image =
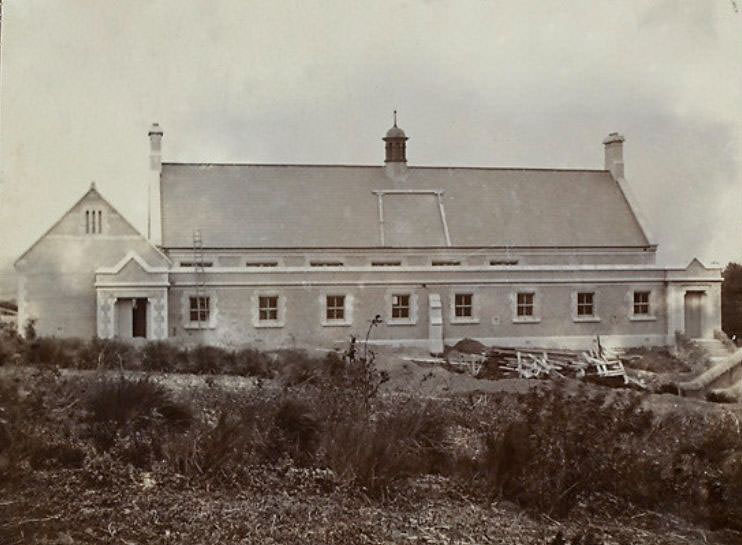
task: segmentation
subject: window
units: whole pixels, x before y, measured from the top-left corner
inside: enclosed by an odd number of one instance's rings
[[[502,259],[496,260],[494,259],[489,261],[490,266],[510,266],[519,264],[517,259]]]
[[[321,291],[319,301],[320,305],[320,324],[325,327],[347,327],[353,325],[353,307],[354,297],[352,293],[337,291]]]
[[[578,292],[577,295],[577,317],[589,317],[594,316],[594,293],[590,292]]]
[[[410,319],[410,295],[407,294],[403,295],[396,294],[392,296],[392,313],[391,315],[392,319]]]
[[[511,296],[512,312],[512,319],[513,323],[539,323],[541,320],[541,300],[540,289],[525,286],[520,289],[516,289]]]
[[[201,322],[208,323],[210,316],[210,298],[207,296],[191,296],[189,299],[189,318],[191,322]]]
[[[339,267],[343,266],[343,262],[339,261],[311,261],[309,266],[316,267]]]
[[[328,295],[326,298],[326,320],[345,320],[345,295]]]
[[[433,260],[432,262],[432,266],[457,266],[461,265],[461,261],[451,260]]]
[[[286,304],[286,294],[275,291],[260,290],[255,292],[251,295],[250,302],[252,325],[256,328],[280,328],[285,326]]]
[[[469,293],[463,294],[457,293],[454,297],[454,316],[457,318],[469,318],[473,317],[473,295]]]
[[[534,293],[517,293],[517,300],[516,315],[519,317],[530,317],[534,316]]]
[[[189,261],[181,261],[180,263],[180,267],[199,267],[203,268],[212,267],[213,263],[212,262],[196,261],[195,262]]]
[[[650,305],[649,301],[650,297],[650,292],[646,291],[638,291],[633,293],[633,311],[634,315],[643,315],[648,316],[650,312]]]
[[[85,234],[102,234],[102,210],[95,210],[91,209],[85,211]]]
[[[278,296],[259,296],[258,301],[258,317],[259,321],[278,321]]]
[[[401,266],[401,261],[374,261],[370,264],[375,267],[396,267]]]
[[[276,267],[278,266],[278,262],[274,261],[249,261],[247,262],[246,263],[246,267]]]

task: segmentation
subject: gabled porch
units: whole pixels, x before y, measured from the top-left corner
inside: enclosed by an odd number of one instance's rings
[[[142,339],[154,340],[168,338],[168,269],[164,267],[155,267],[148,265],[136,252],[130,252],[115,267],[96,269],[96,282],[97,336],[101,338],[118,338],[123,340]]]

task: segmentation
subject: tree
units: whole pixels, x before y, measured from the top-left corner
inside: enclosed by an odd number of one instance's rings
[[[722,328],[725,333],[730,336],[735,335],[742,338],[742,265],[737,263],[729,263],[722,273],[723,279],[721,291],[721,298]]]

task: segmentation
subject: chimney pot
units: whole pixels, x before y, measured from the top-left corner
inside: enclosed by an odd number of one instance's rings
[[[163,132],[159,125],[159,123],[155,122],[154,122],[151,127],[148,133],[149,136],[157,135],[162,136]]]

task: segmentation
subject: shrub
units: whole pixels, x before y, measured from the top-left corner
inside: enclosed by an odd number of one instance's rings
[[[129,380],[122,375],[115,379],[101,379],[93,388],[88,399],[88,406],[91,412],[91,417],[94,422],[112,422],[121,426],[138,418],[150,416],[154,410],[171,402],[163,387],[147,379]]]
[[[190,405],[173,400],[164,387],[147,378],[132,380],[121,375],[115,379],[104,378],[97,382],[88,396],[87,403],[90,413],[91,422],[112,423],[119,427],[135,424],[140,424],[139,420],[157,419],[178,429],[185,429],[190,425],[194,417]]]
[[[95,337],[88,342],[82,345],[79,355],[78,368],[85,369],[130,369],[135,368],[138,362],[137,351],[132,345],[116,339],[102,339]]]
[[[276,457],[286,452],[296,461],[300,463],[307,463],[315,454],[319,445],[322,430],[320,418],[315,407],[307,401],[291,397],[285,397],[277,402],[272,439],[272,451]]]
[[[637,456],[636,451],[643,447],[641,439],[651,428],[651,416],[639,408],[640,398],[630,392],[608,405],[603,395],[567,397],[562,388],[557,387],[546,393],[535,391],[526,395],[523,401],[525,418],[513,422],[486,436],[480,470],[486,494],[490,497],[500,495],[524,505],[564,517],[584,497],[594,491],[602,491],[634,500],[656,495],[656,489],[646,490],[642,487],[646,482],[646,457]]]
[[[494,497],[502,495],[511,496],[518,485],[517,478],[523,473],[529,451],[528,429],[523,421],[508,424],[501,433],[491,432],[484,436],[483,452],[478,473],[482,478],[489,497]]]
[[[169,436],[162,446],[162,452],[165,459],[175,470],[182,474],[209,477],[224,477],[236,471],[246,464],[260,460],[260,455],[266,452],[268,443],[256,419],[246,418],[233,411],[221,411],[214,426],[204,425],[191,430],[188,434],[178,437]]]
[[[274,374],[272,367],[272,361],[266,354],[258,350],[250,348],[246,348],[238,351],[234,354],[234,365],[230,372],[244,376],[250,376],[266,378],[272,378]]]
[[[77,339],[67,339],[52,337],[37,337],[27,343],[25,357],[27,363],[39,365],[47,365],[65,368],[74,366],[78,352],[83,343]]]
[[[383,498],[389,496],[396,487],[412,477],[442,469],[443,461],[447,461],[443,442],[449,422],[427,406],[411,402],[391,414],[379,415],[378,419],[369,421],[350,417],[328,429],[323,438],[326,465],[348,486],[353,485],[372,498]]]
[[[234,353],[215,346],[204,345],[200,345],[189,351],[190,371],[197,374],[220,374],[233,372],[234,364]]]
[[[166,401],[157,408],[157,412],[161,415],[165,422],[167,424],[174,429],[179,430],[184,430],[190,427],[194,419],[193,411],[190,405],[171,401]]]
[[[188,366],[188,352],[166,341],[151,341],[144,344],[140,351],[141,366],[143,370],[147,371],[170,372],[175,372]]]
[[[37,335],[35,327],[36,319],[30,318],[25,321],[24,327],[24,336],[27,341],[31,341],[35,340]]]
[[[335,377],[344,369],[344,360],[334,351],[321,358],[309,356],[305,350],[284,350],[271,355],[252,348],[245,348],[235,351],[207,345],[199,345],[191,349],[183,348],[166,341],[148,341],[138,349],[132,344],[116,339],[102,339],[95,337],[88,342],[75,338],[35,337],[30,341],[25,341],[9,327],[0,325],[0,365],[21,358],[28,365],[50,365],[62,368],[136,370],[177,373],[214,374],[224,374],[270,378],[280,375],[285,385],[315,384],[324,377]]]
[[[606,495],[652,509],[668,511],[720,528],[742,529],[742,437],[736,419],[723,417],[727,413],[678,411],[661,417],[654,416],[642,408],[642,397],[633,392],[590,395],[583,389],[575,395],[567,395],[559,388],[545,392],[535,391],[519,398],[515,415],[493,404],[477,413],[484,421],[481,448],[475,456],[457,461],[458,476],[470,489],[490,498],[503,497],[531,509],[564,517],[578,504],[590,508],[597,496]]]
[[[153,460],[162,458],[163,454],[162,444],[188,430],[195,419],[189,404],[174,401],[162,386],[147,379],[131,380],[121,376],[116,379],[104,379],[95,384],[88,396],[89,422],[87,434],[98,451],[109,452],[116,458],[140,468],[149,468]]]
[[[323,368],[322,361],[316,358],[311,358],[305,350],[282,350],[277,353],[277,363],[279,375],[285,386],[295,386],[301,384],[316,384],[323,373]]]
[[[24,341],[17,332],[14,324],[9,324],[0,322],[0,366],[11,363],[20,356],[24,349]]]

